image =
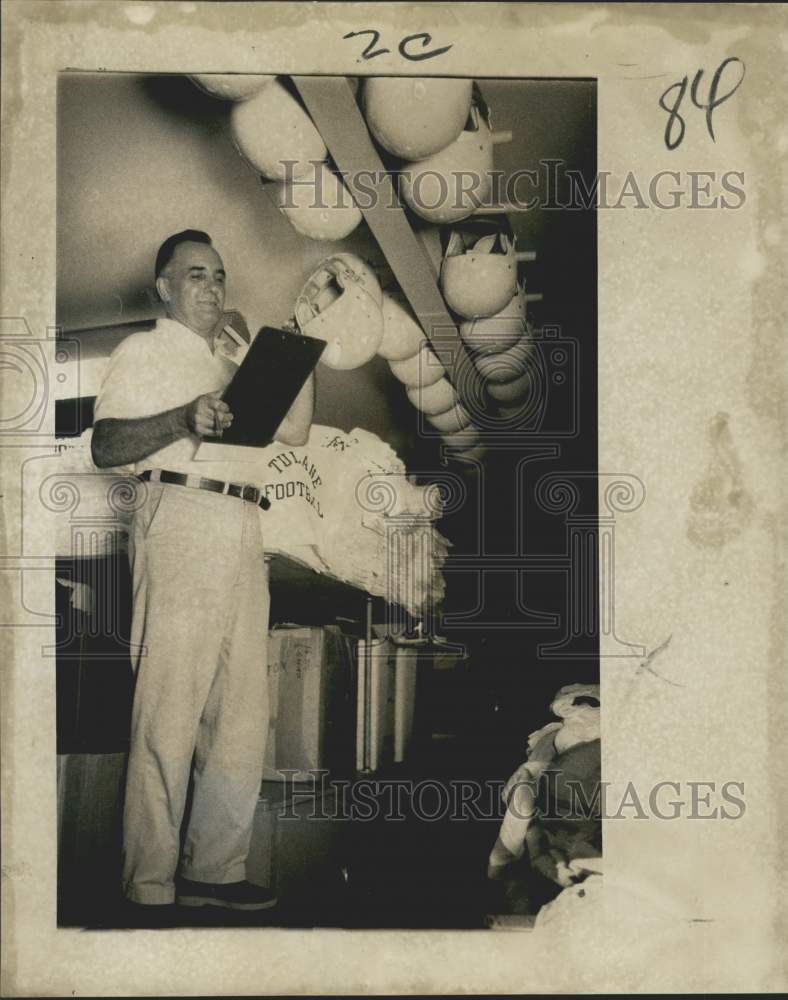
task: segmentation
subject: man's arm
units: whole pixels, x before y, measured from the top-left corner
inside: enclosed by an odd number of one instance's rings
[[[218,392],[200,396],[188,404],[152,416],[133,419],[119,419],[111,418],[99,419],[94,426],[91,444],[93,462],[99,468],[115,467],[136,462],[181,438],[191,434],[201,436],[220,436],[223,430],[232,423],[232,416],[226,403],[221,400]]]
[[[307,442],[314,411],[315,397],[315,381],[314,372],[308,378],[276,432],[273,438],[277,441],[294,446],[302,445]]]

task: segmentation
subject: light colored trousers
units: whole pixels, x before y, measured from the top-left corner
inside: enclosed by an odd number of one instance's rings
[[[133,517],[129,548],[133,582],[132,657],[136,678],[124,815],[124,893],[134,903],[172,903],[180,850],[180,835],[191,769],[194,762],[193,797],[180,874],[196,881],[226,883],[244,879],[254,812],[261,785],[268,716],[267,657],[269,598],[259,507],[242,500],[182,486],[147,483],[147,502]]]

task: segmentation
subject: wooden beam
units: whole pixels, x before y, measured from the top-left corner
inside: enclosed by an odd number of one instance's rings
[[[295,76],[293,80],[347,187],[357,202],[372,233],[384,254],[396,278],[449,377],[464,399],[472,399],[474,408],[478,408],[485,396],[481,380],[437,285],[435,268],[421,241],[415,234],[399,201],[390,176],[372,141],[347,77]]]

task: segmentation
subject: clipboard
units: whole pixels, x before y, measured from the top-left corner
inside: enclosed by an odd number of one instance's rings
[[[233,415],[233,424],[218,438],[206,438],[198,452],[206,444],[223,446],[228,445],[262,448],[273,442],[275,432],[317,363],[327,344],[324,340],[271,327],[263,326],[253,340],[241,364],[223,393],[222,398],[228,405]]]

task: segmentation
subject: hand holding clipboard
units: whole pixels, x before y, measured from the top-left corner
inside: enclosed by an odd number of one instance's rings
[[[215,423],[208,436],[215,437],[216,428],[222,427],[222,438],[216,444],[263,448],[269,444],[326,347],[325,341],[280,329],[265,326],[261,328],[228,386],[221,394],[213,397],[220,405],[211,406],[210,397],[201,397],[212,411]]]
[[[201,437],[218,437],[232,425],[233,417],[230,408],[221,398],[221,391],[200,395],[190,403],[186,410],[186,423],[191,432]]]

